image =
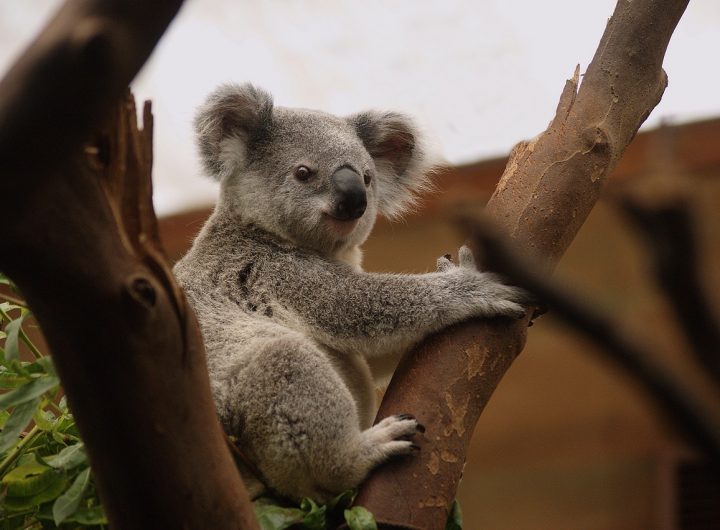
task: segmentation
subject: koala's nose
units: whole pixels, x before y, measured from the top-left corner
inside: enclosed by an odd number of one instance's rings
[[[364,182],[362,177],[354,171],[348,168],[341,168],[334,173],[331,178],[334,198],[334,204],[331,215],[337,219],[344,220],[359,219],[363,214],[367,205],[366,190]]]

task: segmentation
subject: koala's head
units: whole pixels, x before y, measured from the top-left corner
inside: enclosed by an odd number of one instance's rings
[[[430,160],[423,148],[423,139],[410,119],[399,113],[368,111],[344,118],[310,110],[275,107],[270,95],[263,90],[247,85],[223,85],[214,92],[200,109],[195,122],[202,161],[207,172],[222,183],[220,209],[303,247],[338,257],[353,252],[369,235],[378,213],[391,218],[398,217],[414,203],[417,193],[426,187]]]

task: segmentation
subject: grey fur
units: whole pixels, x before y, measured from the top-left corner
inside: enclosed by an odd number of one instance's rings
[[[271,487],[292,498],[308,496],[320,501],[360,483],[372,468],[392,456],[411,453],[415,446],[407,439],[418,428],[417,420],[403,415],[390,417],[374,426],[376,378],[387,374],[372,373],[371,365],[393,365],[402,354],[429,334],[464,319],[499,315],[522,316],[525,293],[501,283],[494,275],[477,272],[469,249],[461,248],[458,266],[440,257],[437,272],[415,275],[365,273],[360,269],[360,245],[365,241],[379,212],[392,217],[400,215],[426,186],[430,160],[424,149],[422,137],[410,119],[400,114],[369,112],[343,118],[315,111],[274,107],[268,94],[251,86],[224,85],[211,95],[195,121],[205,169],[222,183],[219,203],[188,254],[175,266],[175,272],[199,318],[207,352],[207,362],[218,413],[226,431],[235,435]],[[371,178],[366,188],[367,208],[357,221],[339,221],[327,215],[337,198],[331,184],[332,174],[343,166]],[[300,181],[294,174],[300,164],[312,169],[313,177]],[[246,476],[251,493],[259,493],[260,484]]]

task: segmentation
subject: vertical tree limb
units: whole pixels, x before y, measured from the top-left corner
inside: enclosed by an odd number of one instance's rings
[[[226,445],[212,402],[199,330],[161,254],[150,197],[151,139],[152,122],[149,106],[144,109],[145,130],[138,130],[132,100],[117,104],[132,77],[142,65],[179,6],[180,1],[161,0],[156,2],[69,0],[0,84],[0,171],[4,192],[15,200],[9,203],[0,255],[0,268],[14,279],[30,303],[52,349],[53,358],[87,448],[103,502],[113,528],[258,528],[249,500]],[[91,162],[81,147],[94,129],[104,130],[91,144]]]
[[[512,241],[550,269],[569,245],[595,203],[606,178],[646,117],[661,99],[667,80],[661,64],[671,35],[686,6],[688,0],[619,0],[578,92],[579,71],[566,83],[554,120],[543,134],[515,149],[498,186],[487,207],[488,214],[509,232]],[[357,501],[372,511],[384,528],[413,528],[442,529],[461,474],[470,435],[489,397],[524,344],[526,322],[493,321],[465,323],[427,340],[401,362],[381,405],[378,418],[401,412],[413,412],[429,429],[418,441],[422,448],[418,457],[401,463],[394,463],[377,470],[362,488]]]

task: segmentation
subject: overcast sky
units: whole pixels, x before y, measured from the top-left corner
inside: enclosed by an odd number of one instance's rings
[[[213,203],[217,186],[200,175],[191,126],[194,110],[218,83],[250,81],[272,91],[277,105],[317,108],[342,115],[372,107],[403,110],[417,116],[434,137],[441,153],[453,164],[504,154],[518,141],[543,131],[552,115],[564,82],[579,62],[582,72],[591,59],[615,0],[486,0],[413,1],[409,0],[271,0],[248,2],[233,0],[189,0],[132,86],[138,99],[152,99],[156,118],[155,200],[158,213],[166,214]],[[671,84],[648,122],[651,127],[661,120],[680,122],[720,115],[720,73],[717,56],[720,49],[720,2],[716,0],[692,0],[672,39],[665,61]],[[0,0],[0,71],[4,71],[61,2],[57,0]]]

